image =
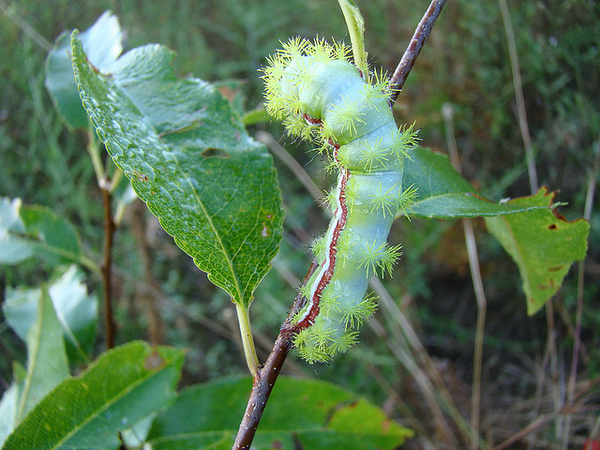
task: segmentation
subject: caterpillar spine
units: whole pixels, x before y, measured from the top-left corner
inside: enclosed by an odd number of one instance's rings
[[[401,252],[400,246],[390,247],[387,240],[392,223],[399,209],[406,211],[417,193],[412,189],[403,190],[402,181],[405,154],[417,141],[416,133],[411,126],[404,130],[398,130],[388,103],[390,88],[388,81],[381,74],[361,73],[348,59],[348,48],[340,43],[329,44],[320,39],[313,43],[296,37],[283,45],[283,49],[270,58],[268,66],[264,69],[266,109],[271,116],[283,120],[289,135],[318,142],[320,151],[332,150],[330,168],[339,171],[337,185],[328,197],[333,209],[333,217],[324,236],[312,246],[319,266],[304,287],[305,304],[293,317],[294,344],[303,358],[310,362],[329,361],[337,352],[345,352],[357,341],[358,329],[376,310],[376,298],[370,295],[365,296],[370,278],[375,274],[390,273]]]

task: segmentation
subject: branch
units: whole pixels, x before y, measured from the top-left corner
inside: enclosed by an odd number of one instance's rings
[[[442,8],[445,4],[447,0],[433,0],[417,27],[411,41],[397,67],[390,81],[390,85],[392,89],[392,94],[389,100],[391,106],[393,106],[425,42],[429,36]]]
[[[112,195],[110,189],[110,183],[105,179],[99,183],[103,199],[104,215],[104,239],[103,260],[101,266],[101,271],[104,288],[104,310],[105,332],[105,340],[106,348],[110,349],[114,347],[115,339],[115,325],[112,304],[112,277],[111,275],[113,239],[116,227],[112,215],[112,210],[111,206],[112,200]]]
[[[257,368],[250,397],[232,450],[249,450],[269,397],[287,356],[292,346],[292,340],[295,333],[291,324],[291,320],[306,300],[299,290],[291,310],[282,326],[273,348],[265,364]],[[302,283],[304,286],[317,267],[317,263],[313,261]]]

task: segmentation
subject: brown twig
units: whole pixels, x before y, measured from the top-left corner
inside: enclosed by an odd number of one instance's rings
[[[100,185],[100,189],[103,197],[104,217],[104,237],[103,260],[101,266],[101,271],[104,288],[104,311],[105,333],[105,340],[106,348],[110,349],[114,347],[115,339],[115,325],[112,304],[112,275],[111,277],[113,240],[116,227],[112,215],[112,195],[110,189],[110,183],[105,179]]]
[[[394,105],[401,90],[425,42],[429,36],[434,25],[441,11],[447,0],[433,0],[418,25],[413,35],[410,43],[400,61],[390,81],[392,92],[389,100],[390,106]]]
[[[152,271],[153,259],[152,250],[149,242],[146,236],[146,227],[145,204],[141,201],[137,200],[131,205],[132,211],[132,215],[135,219],[131,221],[131,227],[143,268],[144,283],[138,283],[138,291],[137,295],[139,302],[143,306],[148,324],[148,333],[150,342],[154,345],[158,345],[164,342],[163,332],[164,328],[158,305],[158,299],[151,294],[149,287],[155,288],[159,285],[154,276]]]
[[[258,368],[254,378],[252,391],[232,450],[249,450],[253,440],[268,399],[288,353],[291,348],[294,332],[291,327],[291,319],[301,307],[305,299],[299,290],[292,308],[282,327],[271,352],[266,362]],[[317,267],[317,262],[313,261],[303,281],[304,286]]]

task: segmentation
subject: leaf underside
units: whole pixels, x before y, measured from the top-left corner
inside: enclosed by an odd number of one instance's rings
[[[78,233],[72,224],[49,209],[41,206],[23,206],[20,200],[3,197],[0,201],[0,264],[18,264],[32,257],[40,258],[50,265],[58,265],[74,263],[78,263],[93,269],[83,254]]]
[[[518,205],[507,203],[495,203],[480,196],[467,180],[453,168],[447,156],[422,147],[417,147],[410,152],[410,158],[405,160],[403,183],[405,187],[412,186],[417,189],[417,197],[416,202],[411,208],[409,215],[413,217],[447,219],[485,217],[518,213],[540,208],[540,206]]]
[[[81,103],[74,77],[70,54],[70,32],[64,32],[56,40],[52,49],[49,53],[46,61],[45,74],[45,84],[57,109],[64,121],[70,129],[87,128],[89,124],[88,117]],[[80,33],[80,38],[91,62],[97,67],[102,68],[107,67],[115,61],[122,51],[122,32],[116,17],[107,11],[101,15],[95,23],[87,31]]]
[[[83,103],[99,136],[116,164],[131,180],[133,188],[179,246],[194,259],[197,266],[208,274],[209,279],[228,293],[235,302],[247,307],[252,300],[253,291],[270,268],[270,262],[277,252],[282,235],[283,214],[280,193],[271,157],[265,148],[249,137],[227,100],[210,84],[194,78],[177,79],[171,68],[173,53],[160,45],[149,45],[135,49],[125,54],[105,73],[101,73],[89,63],[75,31],[72,40],[73,67]]]

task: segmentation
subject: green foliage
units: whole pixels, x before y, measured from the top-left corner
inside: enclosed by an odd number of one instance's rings
[[[174,395],[183,360],[184,351],[166,347],[152,347],[142,342],[133,342],[105,353],[80,376],[64,380],[27,415],[5,442],[2,450],[21,449],[54,449],[87,448],[110,449],[120,445],[117,432],[126,429],[158,409],[165,407]],[[53,357],[47,353],[46,358]]]
[[[81,43],[74,33],[72,47],[75,75],[86,110],[115,163],[131,180],[135,191],[159,219],[163,227],[208,275],[211,281],[225,290],[235,302],[246,307],[251,303],[254,290],[269,269],[281,239],[283,218],[280,195],[271,158],[263,147],[250,138],[224,98],[207,83],[191,78],[180,80],[175,77],[170,66],[172,53],[160,46],[141,47],[126,54],[112,67],[110,76],[99,73],[86,59]]]
[[[553,207],[554,193],[549,193],[543,187],[533,196],[510,200],[508,204],[519,207],[542,206],[547,208],[516,215],[512,215],[495,218],[486,218],[486,223],[490,231],[500,242],[516,263],[519,268],[523,282],[523,289],[526,295],[528,315],[533,315],[555,294],[562,284],[563,280],[573,263],[584,259],[587,251],[587,239],[589,231],[589,223],[581,219],[571,222],[566,221]]]
[[[413,433],[391,420],[383,411],[364,399],[334,385],[322,381],[295,379],[281,376],[269,400],[269,405],[261,421],[261,425],[253,443],[253,448],[260,449],[278,448],[290,450],[300,445],[313,450],[338,448],[362,450],[373,449],[392,449],[403,443]],[[147,437],[147,442],[156,450],[211,448],[230,448],[246,405],[248,390],[252,382],[248,378],[217,381],[189,388],[183,391],[170,408],[158,415],[154,421]],[[180,420],[191,415],[197,418],[193,421]]]
[[[0,429],[0,446],[10,433],[45,396],[69,374],[69,369],[60,324],[47,288],[44,287],[31,295],[31,299],[35,304],[37,312],[26,332],[27,353],[28,357],[26,370],[19,366],[15,366],[13,383],[5,393],[0,403],[0,409],[3,425]]]

